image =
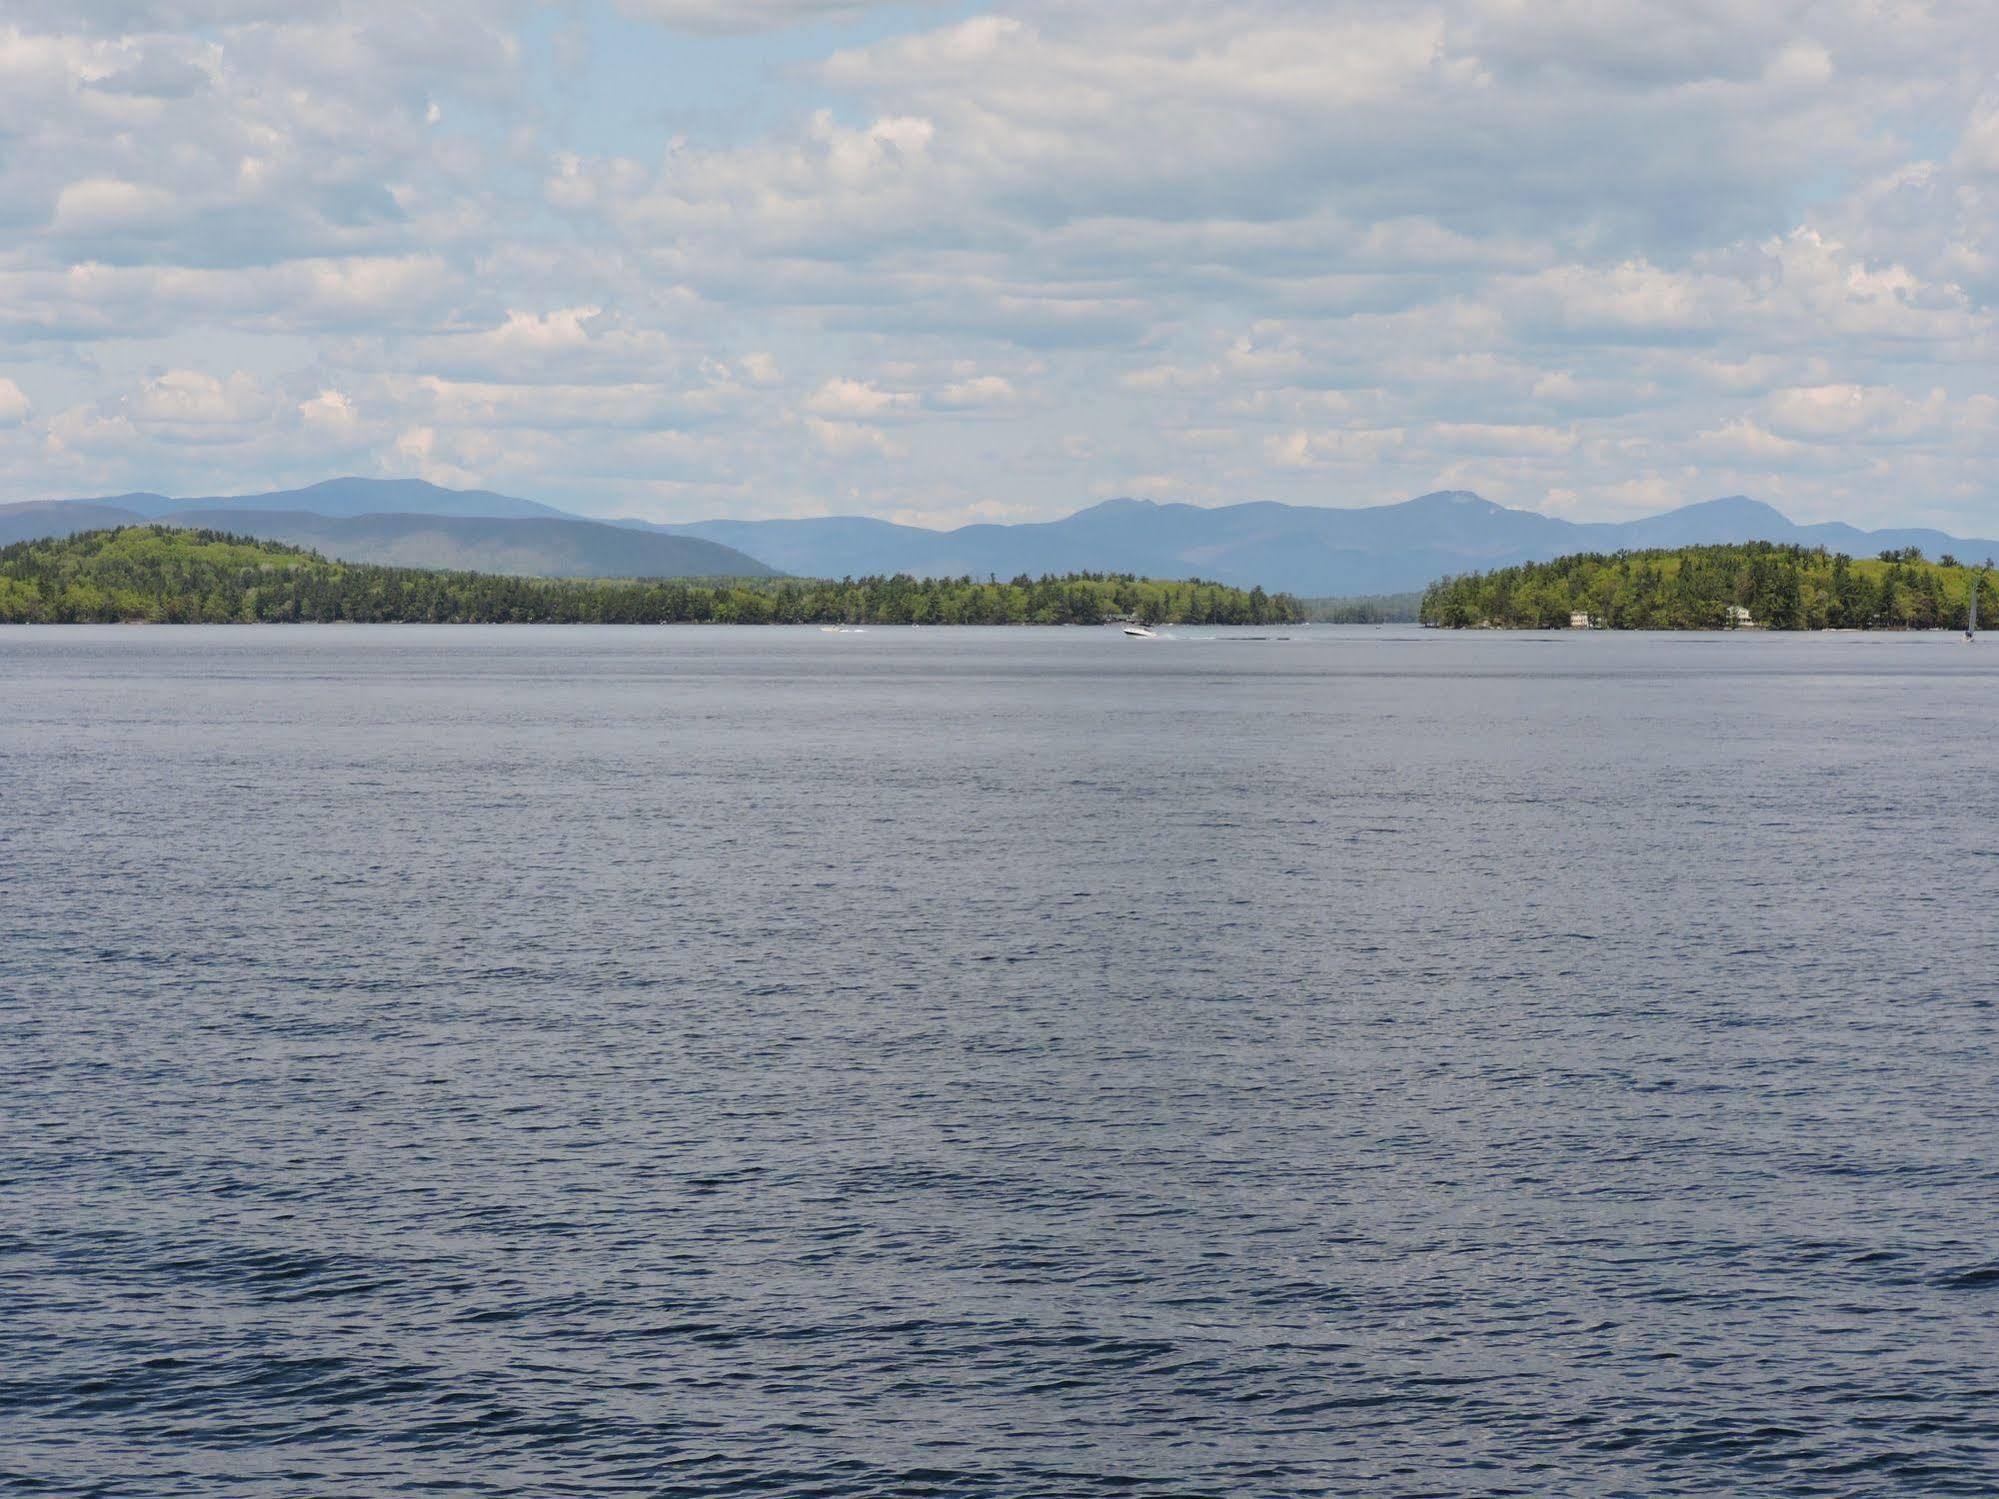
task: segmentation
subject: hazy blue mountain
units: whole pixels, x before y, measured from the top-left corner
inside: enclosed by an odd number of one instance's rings
[[[897,565],[900,559],[918,554],[945,534],[865,517],[834,517],[792,521],[713,521],[679,525],[626,521],[619,524],[661,534],[699,536],[744,551],[737,538],[753,539],[760,550],[754,554],[785,573],[794,572],[785,559],[794,557],[810,565],[807,575],[839,578],[913,570]],[[956,576],[966,569],[936,573],[932,576]]]
[[[298,489],[237,496],[175,498],[147,491],[87,499],[36,501],[0,506],[0,544],[199,512],[211,516],[221,512],[309,514],[331,517],[353,517],[376,514],[411,514],[466,517],[583,519],[541,503],[486,491],[458,491],[413,479],[381,480],[349,477],[329,480]]]
[[[1659,515],[1605,527],[1585,526],[1590,531],[1602,529],[1622,547],[1675,547],[1688,545],[1788,539],[1799,528],[1773,507],[1740,495],[1687,505]]]
[[[1573,552],[1755,540],[1791,541],[1864,555],[1904,545],[1976,560],[1999,553],[1999,542],[1955,539],[1937,531],[1904,529],[1870,532],[1839,524],[1797,525],[1768,505],[1737,495],[1626,523],[1581,523],[1501,506],[1466,492],[1441,492],[1390,505],[1350,509],[1256,502],[1213,508],[1126,499],[1107,501],[1056,521],[932,530],[861,517],[758,521],[715,520],[681,525],[588,521],[537,503],[483,491],[455,491],[413,480],[340,479],[298,490],[204,501],[140,494],[0,507],[0,542],[158,517],[200,520],[365,560],[551,575],[746,575],[765,570],[833,578],[895,572],[942,576],[1109,570],[1169,577],[1195,576],[1317,597],[1382,594],[1418,589],[1443,574],[1505,566]],[[739,561],[646,551],[638,538],[707,542],[733,550]],[[529,519],[587,529],[520,531]],[[330,529],[332,520],[370,523]]]
[[[179,511],[198,510],[208,512],[226,509],[273,512],[302,512],[330,516],[353,516],[390,513],[513,518],[542,517],[581,518],[542,503],[482,490],[456,491],[420,480],[345,477],[326,480],[303,488],[234,496],[174,497],[148,492],[82,499],[26,502],[31,505],[89,505],[129,512],[145,519],[158,519]],[[1,514],[24,506],[0,506]]]
[[[598,522],[569,518],[502,518],[434,515],[374,514],[351,517],[227,508],[175,510],[161,519],[168,525],[222,529],[303,546],[342,560],[547,577],[764,577],[778,571],[758,560],[705,538],[645,533]]]
[[[1212,508],[1125,499],[1108,501],[1058,521],[1015,525],[980,524],[942,532],[857,518],[704,522],[654,529],[715,539],[797,575],[836,577],[886,571],[976,576],[1106,569],[1175,577],[1193,574],[1244,587],[1255,584],[1315,597],[1390,593],[1420,588],[1439,576],[1549,558],[1571,552],[1752,540],[1795,541],[1868,556],[1889,546],[1917,545],[1930,555],[1953,550],[1968,558],[1999,552],[1999,542],[1956,540],[1938,532],[1888,531],[1873,533],[1838,525],[1799,526],[1768,505],[1739,497],[1715,500],[1627,523],[1578,523],[1498,505],[1466,492],[1440,492],[1385,506],[1343,509],[1258,502]]]
[[[109,502],[35,502],[0,507],[0,544],[117,526],[156,523],[223,530],[302,545],[343,560],[548,577],[752,577],[773,575],[774,568],[706,538],[650,533],[579,518],[380,514],[337,516],[225,506],[208,509],[175,507],[155,516]]]
[[[524,518],[532,517],[575,518],[570,513],[541,503],[482,490],[458,491],[414,479],[372,479],[350,477],[328,480],[300,489],[239,496],[187,498],[165,501],[149,513],[156,516],[187,510],[212,511],[226,509],[271,512],[307,512],[334,518],[379,514],[412,514],[471,517]],[[133,497],[111,501],[117,503],[140,498],[159,500],[157,496]]]
[[[662,528],[724,542],[792,573],[834,577],[878,571],[984,576],[1102,569],[1177,577],[1195,574],[1215,580],[1316,595],[1389,592],[1420,587],[1438,575],[1570,549],[1576,526],[1531,512],[1508,510],[1469,494],[1448,491],[1381,508],[1337,509],[1258,502],[1214,508],[1126,499],[1107,501],[1058,521],[1009,525],[979,524],[942,532],[850,518],[755,522],[717,521]]]
[[[0,547],[21,541],[70,535],[78,532],[140,523],[144,518],[141,513],[118,504],[116,500],[99,501],[47,501],[0,505]]]

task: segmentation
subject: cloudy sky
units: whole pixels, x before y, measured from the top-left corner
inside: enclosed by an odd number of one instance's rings
[[[1056,516],[1106,496],[1366,505],[1445,487],[1578,518],[1617,518],[1742,491],[1806,518],[1999,532],[1999,34],[1988,0],[1312,0],[1035,0],[877,5],[865,0],[324,0],[12,0],[0,9],[0,500],[117,492],[229,493],[358,472],[484,485],[596,513],[667,518],[864,512],[929,523]]]

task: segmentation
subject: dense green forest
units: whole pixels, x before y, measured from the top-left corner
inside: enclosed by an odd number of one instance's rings
[[[1420,613],[1424,623],[1448,627],[1563,628],[1575,614],[1588,614],[1597,626],[1618,629],[1717,629],[1746,624],[1780,630],[1839,628],[1964,629],[1973,582],[1979,587],[1979,619],[1999,630],[1999,586],[1992,575],[1948,555],[1931,562],[1911,547],[1864,560],[1794,545],[1751,543],[1583,555],[1440,580],[1425,592]]]
[[[1291,597],[1197,581],[1167,582],[1100,573],[988,582],[881,577],[833,582],[787,579],[722,582],[555,580],[342,563],[291,546],[212,531],[145,526],[19,543],[0,550],[0,623],[140,622],[401,622],[999,624],[1092,624],[1127,616],[1153,623],[1258,624],[1297,622],[1301,610]]]

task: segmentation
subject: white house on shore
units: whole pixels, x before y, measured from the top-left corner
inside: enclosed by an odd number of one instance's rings
[[[1568,628],[1573,629],[1589,629],[1599,627],[1594,619],[1586,612],[1576,611],[1570,615]]]

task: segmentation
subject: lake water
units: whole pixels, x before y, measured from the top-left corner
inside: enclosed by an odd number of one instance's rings
[[[599,1495],[1993,1494],[1999,1477],[1999,637],[1483,635],[1305,627],[1281,639],[1126,640],[1113,631],[247,627],[0,630],[0,1491],[73,1495]]]

